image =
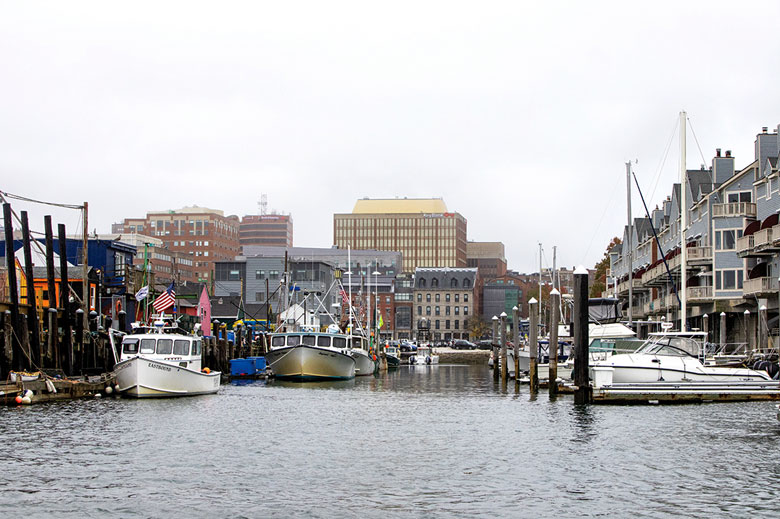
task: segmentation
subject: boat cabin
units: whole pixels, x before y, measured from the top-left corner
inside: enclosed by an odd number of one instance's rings
[[[287,347],[293,347],[301,345],[328,348],[335,348],[340,350],[347,349],[368,349],[366,339],[358,336],[348,336],[325,333],[302,333],[294,333],[272,334],[270,344],[272,349]]]
[[[703,354],[706,337],[705,332],[676,332],[672,333],[651,333],[644,345],[635,352],[638,354],[667,355],[676,356],[686,356],[699,357]]]
[[[175,334],[158,334],[135,334],[125,336],[122,341],[120,361],[139,356],[162,362],[176,365],[196,371],[201,371],[201,359],[202,345],[201,338]]]

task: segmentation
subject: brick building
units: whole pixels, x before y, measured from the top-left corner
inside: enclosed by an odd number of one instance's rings
[[[241,220],[239,231],[240,246],[245,246],[250,245],[284,247],[293,247],[293,221],[291,215],[264,214],[266,215],[246,215]]]
[[[413,324],[415,333],[420,330],[421,319],[426,319],[430,325],[430,336],[432,340],[468,339],[469,335],[466,324],[467,320],[475,314],[475,310],[479,305],[479,294],[476,288],[478,284],[478,273],[476,268],[416,268],[414,277],[413,306],[415,311]]]

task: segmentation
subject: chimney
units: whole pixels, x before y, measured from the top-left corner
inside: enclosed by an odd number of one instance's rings
[[[768,127],[762,127],[762,133],[766,134],[768,130]]]
[[[718,148],[716,150],[716,157],[721,157],[721,150],[722,149]]]
[[[725,155],[727,158],[730,157],[731,157],[731,150],[726,150]]]

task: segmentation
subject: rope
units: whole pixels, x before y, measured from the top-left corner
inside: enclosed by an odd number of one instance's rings
[[[0,195],[9,198],[28,202],[35,203],[57,207],[82,210],[85,209],[83,205],[62,204],[56,203],[37,200],[17,195],[2,191],[0,191]]]
[[[654,196],[660,180],[660,175],[664,165],[669,153],[672,143],[674,135],[678,128],[679,120],[676,120],[675,124],[670,135],[669,140],[666,149],[657,169],[654,186],[652,191],[650,195],[651,200]]]

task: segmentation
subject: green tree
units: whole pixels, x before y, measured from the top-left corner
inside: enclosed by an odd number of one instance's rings
[[[595,271],[594,282],[590,290],[590,297],[601,297],[602,292],[606,290],[607,282],[606,275],[610,265],[609,256],[609,251],[615,246],[622,243],[621,239],[618,237],[614,237],[610,242],[601,260],[595,264]]]

